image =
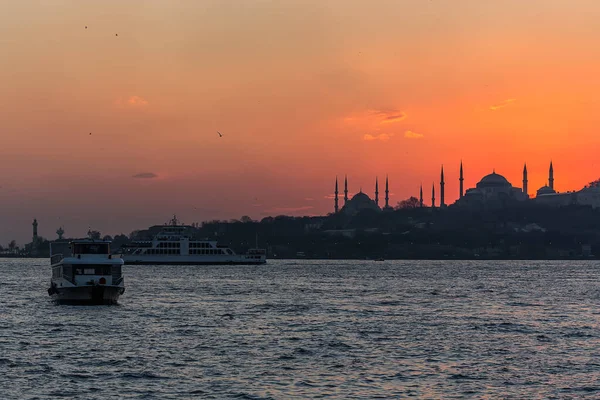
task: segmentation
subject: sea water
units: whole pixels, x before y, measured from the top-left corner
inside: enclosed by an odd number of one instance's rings
[[[126,291],[116,306],[79,306],[54,304],[46,293],[51,273],[48,260],[0,259],[0,399],[84,398],[202,399],[379,398],[600,398],[600,265],[596,262],[470,261],[273,261],[261,266],[124,266]]]

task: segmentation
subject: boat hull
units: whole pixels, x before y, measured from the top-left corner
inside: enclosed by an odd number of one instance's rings
[[[124,291],[124,287],[120,286],[107,286],[98,285],[94,286],[60,287],[53,286],[49,289],[49,293],[53,299],[61,303],[100,304],[116,304],[120,296]]]
[[[267,263],[265,259],[247,260],[201,260],[187,259],[183,257],[158,259],[156,258],[148,258],[134,257],[130,258],[124,257],[125,265],[259,265]]]

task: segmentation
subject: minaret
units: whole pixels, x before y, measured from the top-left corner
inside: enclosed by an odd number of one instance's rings
[[[554,190],[554,174],[552,161],[550,162],[549,173],[549,178],[548,183],[549,181],[549,187]]]
[[[376,176],[375,191],[375,202],[378,207],[379,205],[379,194],[378,183],[378,179]]]
[[[440,189],[441,187],[440,196],[440,206],[441,208],[445,207],[445,192],[444,188],[445,184],[444,179],[444,173],[443,164],[441,168],[441,172]]]
[[[34,244],[37,240],[38,238],[38,224],[37,219],[34,218],[34,220],[32,224],[33,228],[33,240]]]
[[[385,208],[388,209],[389,207],[389,190],[388,177],[386,173],[386,178],[385,195]]]
[[[435,208],[435,184],[432,184],[432,208]]]
[[[335,186],[335,190],[334,195],[335,193],[334,202],[334,212],[337,214],[339,212],[339,208],[338,187],[338,179],[336,175]]]
[[[421,208],[422,208],[424,204],[423,199],[423,188],[421,183],[420,188],[420,193],[419,204]]]
[[[460,189],[459,198],[462,198],[464,194],[464,188],[463,184],[464,180],[463,171],[463,166],[462,161],[461,159],[460,166],[460,178],[459,176]]]
[[[346,205],[348,201],[348,187],[347,174],[345,177],[345,181],[344,198],[344,205]]]
[[[523,186],[522,188],[523,192],[527,197],[528,195],[528,182],[527,167],[525,162],[523,172]]]

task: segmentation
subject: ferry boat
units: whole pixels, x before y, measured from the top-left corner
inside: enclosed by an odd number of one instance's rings
[[[51,245],[50,249],[52,274],[51,283],[48,294],[60,302],[70,302],[100,304],[115,304],[124,292],[124,280],[122,273],[123,260],[120,256],[111,254],[109,241],[88,239],[71,241],[69,245],[70,254],[66,256],[62,253],[53,254]]]
[[[219,244],[214,240],[195,240],[190,233],[192,227],[180,224],[175,215],[170,222],[162,227],[152,240],[144,241],[136,241],[121,248],[124,264],[137,265],[193,265],[238,264],[266,264],[266,250],[257,248],[249,249],[245,254],[236,254],[231,248]]]

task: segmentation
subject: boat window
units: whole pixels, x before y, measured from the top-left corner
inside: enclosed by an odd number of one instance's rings
[[[73,252],[75,254],[110,254],[109,243],[76,243],[72,246],[74,247]]]
[[[110,265],[77,265],[74,269],[74,275],[111,275],[112,271]]]

